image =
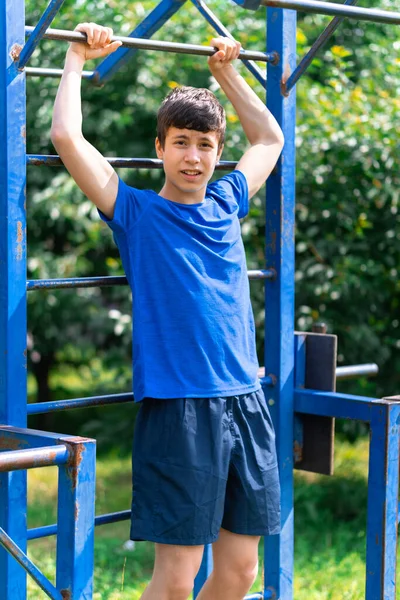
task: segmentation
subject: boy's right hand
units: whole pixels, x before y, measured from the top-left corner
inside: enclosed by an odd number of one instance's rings
[[[103,57],[116,51],[123,43],[119,41],[111,41],[113,34],[113,30],[108,27],[104,27],[94,23],[80,23],[74,30],[80,32],[87,34],[87,43],[73,42],[70,46],[68,53],[72,53],[79,56],[84,61]]]

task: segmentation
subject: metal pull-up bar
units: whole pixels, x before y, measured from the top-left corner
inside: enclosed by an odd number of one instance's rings
[[[123,47],[177,53],[205,56],[212,56],[217,51],[214,47],[189,44],[185,44],[145,39],[120,36],[113,36],[111,41],[121,41]],[[61,40],[64,41],[86,43],[86,34],[80,32],[74,31],[54,29],[49,29],[43,34],[43,39]],[[277,53],[266,53],[241,50],[239,57],[240,60],[251,60],[265,62],[276,63],[278,59]],[[25,32],[27,36],[33,33],[34,27],[25,26]]]
[[[351,6],[317,0],[233,0],[241,7],[253,10],[257,10],[260,6],[288,9],[293,9],[300,12],[313,13],[346,17],[353,19],[390,24],[400,24],[400,12],[385,11],[378,9],[371,9]]]

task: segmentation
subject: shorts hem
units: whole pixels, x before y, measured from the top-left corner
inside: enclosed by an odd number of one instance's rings
[[[229,528],[223,525],[222,524],[222,528],[234,534],[241,535],[259,536],[264,537],[266,536],[277,535],[281,533],[281,528],[266,529],[240,530],[235,529],[235,530]]]
[[[218,539],[218,535],[216,536],[209,536],[197,539],[193,538],[189,540],[180,538],[170,538],[161,536],[157,536],[153,534],[134,535],[130,534],[130,539],[133,541],[145,541],[170,545],[193,546],[210,544],[214,542]]]

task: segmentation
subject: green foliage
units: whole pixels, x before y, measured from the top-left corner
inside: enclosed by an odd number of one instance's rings
[[[375,383],[346,384],[346,390],[379,396],[396,394],[400,384],[399,329],[399,275],[400,253],[398,147],[396,125],[400,112],[398,67],[400,63],[400,49],[396,27],[344,21],[298,84],[297,167],[297,198],[296,329],[309,330],[313,321],[324,320],[339,337],[339,363],[378,362],[382,372]],[[48,399],[49,374],[67,363],[78,371],[81,365],[91,368],[96,358],[102,360],[106,370],[118,369],[115,391],[128,389],[130,362],[130,295],[126,288],[36,293],[29,294],[29,364],[37,379],[39,398]],[[164,95],[178,83],[215,88],[203,57],[141,51],[101,90],[83,82],[84,134],[106,156],[154,156],[155,113]],[[111,275],[122,274],[118,254],[108,231],[63,169],[42,168],[28,169],[29,278]],[[81,20],[96,20],[112,26],[117,33],[128,34],[156,4],[151,2],[67,0],[53,26],[72,29]],[[49,138],[52,108],[58,81],[31,78],[28,82],[28,151],[32,153],[53,153]],[[247,49],[262,49],[265,44],[264,10],[252,13],[226,3],[210,2],[210,7]],[[215,33],[191,3],[186,3],[154,38],[206,44]],[[263,267],[264,261],[264,190],[255,197],[243,230],[249,268]],[[227,110],[229,127],[224,159],[238,159],[246,146],[237,118],[221,92],[216,91]],[[298,56],[304,55],[329,19],[321,15],[299,16]],[[62,67],[66,45],[45,40],[32,57],[31,66]],[[263,362],[264,288],[262,282],[253,282],[251,290],[258,333],[259,361]],[[129,184],[157,189],[163,184],[161,171],[125,171],[119,173]],[[27,0],[27,22],[35,25],[46,3]],[[263,89],[242,66],[240,70],[262,97]],[[391,9],[389,0],[376,3],[382,8]]]

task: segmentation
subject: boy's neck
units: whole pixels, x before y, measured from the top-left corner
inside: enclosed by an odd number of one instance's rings
[[[206,185],[197,190],[193,190],[187,191],[176,186],[167,181],[166,180],[159,194],[160,196],[168,200],[182,204],[199,204],[203,202],[206,194]]]

